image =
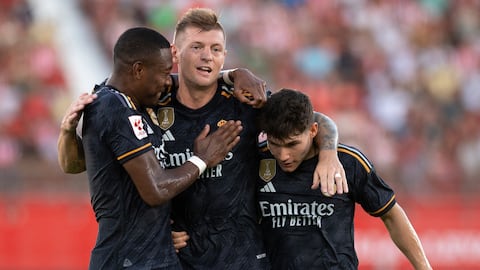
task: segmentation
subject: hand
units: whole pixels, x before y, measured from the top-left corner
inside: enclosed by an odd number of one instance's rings
[[[95,94],[82,93],[75,101],[71,103],[64,116],[61,123],[61,130],[69,132],[75,132],[77,126],[82,114],[83,110],[87,104],[90,104],[98,96]]]
[[[239,135],[243,128],[240,121],[236,121],[230,120],[216,130],[216,131],[209,135],[208,134],[210,130],[210,126],[207,124],[200,134],[195,140],[194,145],[194,153],[202,159],[207,165],[207,167],[211,167],[221,162],[232,148],[241,140]]]
[[[189,234],[188,236],[187,232],[183,231],[175,232],[177,231],[172,231],[171,234],[173,242],[174,247],[177,253],[178,253],[180,249],[185,247],[187,246],[187,242],[189,239]]]
[[[265,103],[267,98],[266,95],[266,82],[256,76],[251,72],[247,69],[239,68],[235,70],[230,72],[234,80],[234,96],[239,100],[244,103],[248,104],[256,108],[262,107]]]
[[[345,172],[343,166],[339,160],[336,150],[322,150],[320,154],[320,159],[315,170],[314,175],[313,183],[311,189],[317,189],[320,185],[322,193],[326,196],[332,196],[338,194],[348,193],[348,187],[346,179]]]

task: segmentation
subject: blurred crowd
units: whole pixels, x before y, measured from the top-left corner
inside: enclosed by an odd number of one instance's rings
[[[323,112],[335,120],[339,128],[341,142],[357,146],[371,159],[380,175],[398,191],[415,195],[451,193],[474,193],[480,190],[480,91],[480,0],[347,0],[327,1],[305,0],[206,0],[202,1],[120,0],[78,0],[79,7],[91,24],[108,57],[119,34],[131,26],[146,25],[158,30],[171,40],[176,20],[188,8],[198,6],[210,7],[218,13],[227,33],[227,54],[226,68],[246,67],[267,81],[271,89],[292,88],[304,91],[311,97],[316,110]],[[0,169],[16,167],[26,158],[56,163],[56,139],[60,118],[63,112],[68,91],[51,42],[49,26],[36,25],[26,2],[21,0],[3,0],[0,5],[0,82]]]
[[[58,134],[59,120],[72,97],[67,88],[67,84],[53,44],[54,25],[40,24],[36,22],[29,4],[27,0],[1,0],[0,5],[0,135],[0,191],[21,190],[28,188],[34,188],[39,185],[46,186],[56,183],[54,177],[60,175],[52,172],[58,172],[56,145],[56,141]]]

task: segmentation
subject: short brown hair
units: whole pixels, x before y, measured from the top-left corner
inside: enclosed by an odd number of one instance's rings
[[[212,9],[206,8],[191,8],[183,15],[177,23],[175,30],[173,41],[175,44],[175,38],[177,35],[177,33],[183,32],[188,27],[196,27],[204,31],[217,30],[221,30],[223,34],[225,39],[226,39],[225,31],[224,31],[223,27],[220,23],[217,15]]]

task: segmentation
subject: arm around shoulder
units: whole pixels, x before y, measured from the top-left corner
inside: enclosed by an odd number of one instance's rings
[[[80,173],[85,171],[86,167],[83,149],[80,140],[77,136],[75,131],[61,129],[58,139],[57,143],[58,155],[58,161],[61,168],[65,173],[74,174]]]
[[[58,159],[60,166],[64,172],[73,174],[80,173],[86,170],[86,165],[84,156],[83,147],[79,138],[76,133],[77,126],[81,120],[81,116],[86,105],[91,103],[97,98],[96,94],[83,93],[75,100],[71,104],[67,110],[62,120],[60,128],[60,133],[57,141]]]
[[[335,122],[327,116],[318,112],[314,112],[315,121],[318,125],[318,132],[315,140],[319,150],[319,162],[315,171],[312,189],[316,189],[320,185],[322,193],[327,196],[331,196],[336,193],[340,194],[349,192],[344,169],[338,157],[337,151],[338,139],[338,131]]]

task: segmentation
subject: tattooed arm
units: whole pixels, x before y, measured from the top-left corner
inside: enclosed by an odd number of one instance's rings
[[[312,189],[316,189],[320,185],[323,194],[332,196],[336,193],[340,194],[349,192],[343,167],[338,158],[337,150],[338,136],[337,126],[333,120],[327,116],[321,113],[315,112],[315,121],[318,123],[319,131],[315,139],[316,142],[319,147],[319,162],[315,170]],[[339,173],[341,177],[334,177]]]

